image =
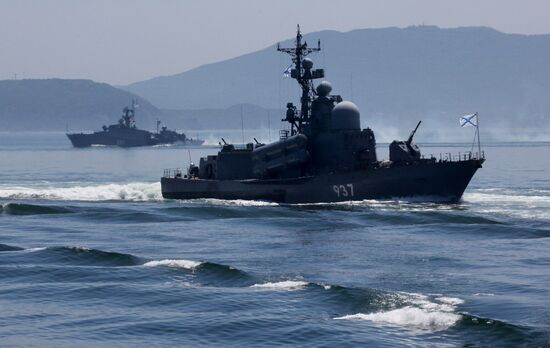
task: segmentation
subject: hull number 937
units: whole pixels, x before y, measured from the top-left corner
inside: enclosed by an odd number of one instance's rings
[[[337,197],[353,197],[354,195],[354,188],[353,184],[349,184],[333,185],[332,188],[335,193]]]

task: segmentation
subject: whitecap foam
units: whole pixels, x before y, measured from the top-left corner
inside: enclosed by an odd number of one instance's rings
[[[33,248],[30,248],[24,249],[24,251],[29,252],[34,252],[46,250],[46,247],[37,247]]]
[[[191,202],[203,204],[205,203],[209,205],[224,206],[240,206],[244,207],[251,206],[278,206],[278,203],[264,201],[252,200],[233,200],[211,199],[196,199],[186,202]]]
[[[396,300],[404,305],[404,307],[371,313],[358,313],[334,318],[340,320],[365,320],[381,324],[387,324],[419,329],[436,331],[448,329],[461,319],[461,315],[455,312],[457,305],[464,303],[463,299],[452,297],[442,296],[432,299],[428,296],[422,294],[414,293],[399,292],[391,295]]]
[[[441,297],[437,297],[436,300],[441,302],[447,304],[454,306],[465,303],[463,302],[465,301],[459,298],[449,297],[443,296]]]
[[[495,294],[491,293],[477,293],[473,294],[473,296],[495,296]]]
[[[156,182],[155,183],[135,182],[136,183],[117,184],[113,183],[109,184],[81,186],[83,185],[58,187],[52,186],[44,186],[40,187],[36,186],[29,187],[17,186],[0,186],[0,198],[9,199],[42,199],[61,200],[84,201],[124,200],[135,201],[162,200],[160,187],[160,183]]]
[[[272,282],[268,282],[259,284],[255,284],[250,287],[255,288],[268,289],[281,290],[297,290],[302,289],[308,285],[309,283],[305,281],[287,280],[286,281]]]
[[[68,246],[64,248],[75,251],[83,251],[87,252],[93,250],[87,247],[81,246]]]
[[[178,259],[164,259],[162,260],[156,260],[150,261],[145,263],[144,266],[149,267],[165,266],[189,269],[194,269],[203,263],[204,262],[190,260]]]
[[[449,312],[427,311],[417,307],[407,306],[397,309],[367,314],[360,313],[334,318],[340,320],[367,320],[376,323],[381,323],[401,326],[435,330],[444,330],[449,328],[461,319],[461,315]]]

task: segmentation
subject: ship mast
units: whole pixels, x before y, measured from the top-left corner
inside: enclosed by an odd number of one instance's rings
[[[305,57],[313,52],[317,52],[321,50],[319,39],[318,44],[316,48],[309,48],[306,41],[302,42],[302,36],[299,25],[297,25],[297,32],[295,42],[295,47],[289,48],[282,48],[277,43],[277,51],[286,53],[291,56],[294,67],[291,71],[291,77],[297,80],[302,90],[302,95],[300,100],[301,106],[297,119],[289,117],[287,109],[287,117],[285,120],[291,123],[291,134],[302,133],[305,125],[310,120],[311,102],[314,96],[313,79],[324,77],[324,70],[320,69],[312,70],[313,62]],[[289,103],[287,108],[292,111],[292,104]]]
[[[123,114],[120,120],[119,121],[120,124],[127,128],[130,128],[135,127],[135,108],[139,106],[136,100],[132,98],[132,102],[131,107],[125,107],[123,110]]]

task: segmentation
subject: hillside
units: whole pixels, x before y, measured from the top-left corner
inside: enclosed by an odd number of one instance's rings
[[[204,130],[227,129],[241,129],[241,127],[248,129],[258,129],[271,127],[273,129],[279,129],[281,126],[280,110],[263,108],[256,105],[246,104],[241,104],[222,109],[187,109],[179,110],[163,109],[163,120],[168,124],[181,129]]]
[[[98,83],[88,80],[47,79],[42,80],[24,79],[26,80],[0,80],[0,131],[51,130],[64,130],[68,124],[70,131],[100,129],[102,125],[115,123],[121,115],[123,107],[129,105],[133,98],[137,98],[139,105],[136,114],[136,122],[140,128],[154,129],[156,119],[162,112],[142,98],[104,83]]]
[[[456,127],[458,115],[475,111],[481,112],[486,128],[519,129],[550,128],[550,35],[528,36],[502,33],[486,27],[446,29],[428,26],[404,28],[364,29],[347,32],[325,31],[304,35],[307,42],[314,43],[320,37],[323,49],[321,53],[312,55],[317,67],[324,67],[335,92],[357,103],[361,109],[365,124],[381,127],[405,126],[412,127],[417,119],[424,119],[432,129],[450,129]],[[203,66],[177,75],[160,77],[132,84],[123,88],[146,98],[161,108],[178,109],[226,108],[237,103],[254,104],[276,109],[283,107],[288,99],[296,102],[299,96],[295,82],[282,77],[282,73],[289,64],[289,58],[272,47],[224,61]],[[288,46],[292,42],[288,40],[281,45]]]

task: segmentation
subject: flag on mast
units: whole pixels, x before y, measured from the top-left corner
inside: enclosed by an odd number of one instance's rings
[[[478,113],[476,112],[477,113],[461,116],[459,122],[460,120],[460,126],[462,127],[469,126],[478,128],[478,123],[477,116],[478,118]]]
[[[283,75],[286,78],[290,76],[291,74],[291,72],[292,64],[290,65],[284,70]]]

